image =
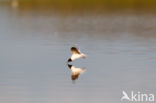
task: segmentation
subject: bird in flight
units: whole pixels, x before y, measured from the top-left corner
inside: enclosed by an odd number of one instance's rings
[[[71,61],[75,60],[79,58],[81,58],[85,59],[86,57],[86,55],[80,52],[80,49],[75,46],[71,47],[71,49],[72,54],[71,58],[68,59],[68,62],[73,62]]]
[[[72,74],[71,79],[73,80],[77,80],[79,78],[80,74],[84,73],[86,69],[84,68],[76,68],[75,66],[68,64],[69,69],[71,69]]]

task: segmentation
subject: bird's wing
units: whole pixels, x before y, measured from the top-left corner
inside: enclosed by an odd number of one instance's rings
[[[78,79],[80,74],[78,73],[76,74],[72,74],[71,79],[74,80]]]
[[[76,71],[72,72],[72,74],[71,79],[74,80],[78,79],[80,75],[84,72],[85,72],[86,69],[84,68],[77,68]]]
[[[71,50],[72,54],[80,54],[81,53],[79,49],[76,47],[72,47]]]

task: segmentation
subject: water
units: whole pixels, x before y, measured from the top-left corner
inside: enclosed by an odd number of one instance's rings
[[[143,11],[139,14],[131,12],[113,12],[109,11],[104,13],[93,11],[95,12],[87,11],[82,12],[80,11],[75,12],[73,11],[54,11],[42,9],[37,10],[31,9],[13,9],[8,6],[0,6],[0,81],[0,100],[4,103],[75,103],[93,103],[97,102],[108,103],[121,103],[120,99],[122,96],[122,91],[124,90],[128,92],[132,91],[146,93],[151,93],[156,94],[156,68],[156,19],[156,14]],[[81,51],[87,54],[87,58],[85,60],[81,59],[75,61],[71,64],[77,67],[86,68],[86,72],[83,74],[73,83],[71,79],[71,72],[66,63],[66,62],[71,55],[70,47],[76,44],[81,48]]]

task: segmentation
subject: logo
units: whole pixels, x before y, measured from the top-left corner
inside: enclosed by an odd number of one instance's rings
[[[122,95],[124,96],[121,97],[121,101],[125,101],[128,100],[126,101],[139,102],[153,102],[154,100],[155,95],[153,94],[149,94],[138,92],[131,91],[129,96],[125,91],[122,91]]]

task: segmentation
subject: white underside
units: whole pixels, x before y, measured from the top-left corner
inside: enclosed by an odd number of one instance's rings
[[[74,60],[82,57],[82,55],[80,54],[73,54],[71,57],[72,60]]]
[[[76,74],[74,75],[79,74],[80,74],[84,72],[86,70],[82,68],[75,68],[73,65],[71,69],[72,70],[72,74]]]
[[[82,53],[80,54],[72,54],[71,59],[74,60],[82,57],[86,55]]]

